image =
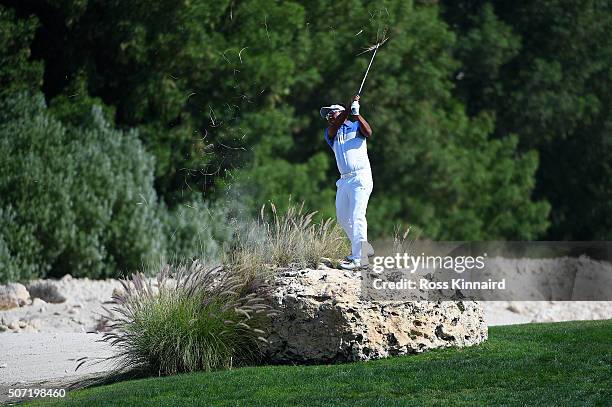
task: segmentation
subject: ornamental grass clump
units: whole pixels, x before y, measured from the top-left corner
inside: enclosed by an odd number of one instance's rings
[[[266,211],[266,205],[262,206],[259,219],[255,222],[241,235],[236,236],[237,245],[229,251],[226,261],[241,270],[250,272],[251,276],[262,275],[269,275],[270,270],[278,267],[315,268],[322,258],[339,259],[344,257],[350,250],[348,240],[338,225],[331,219],[327,219],[320,222],[312,222],[316,212],[305,213],[303,202],[299,207],[290,203],[288,209],[282,214],[278,212],[274,204],[269,205],[271,214]]]
[[[138,272],[122,282],[124,292],[116,292],[113,296],[114,305],[109,312],[109,327],[113,330],[104,333],[103,339],[119,351],[114,357],[119,371],[141,371],[161,375],[175,374],[184,372],[217,370],[255,362],[260,358],[262,347],[265,343],[264,320],[274,313],[260,295],[267,288],[262,281],[255,279],[245,280],[234,270],[222,267],[207,267],[196,260],[188,266],[182,265],[172,274],[168,265],[157,276],[156,282]]]

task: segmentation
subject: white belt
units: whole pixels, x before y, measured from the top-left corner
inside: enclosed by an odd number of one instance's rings
[[[371,171],[368,169],[360,169],[362,170],[358,170],[346,173],[345,174],[341,174],[341,179],[345,179],[351,177],[364,173]]]

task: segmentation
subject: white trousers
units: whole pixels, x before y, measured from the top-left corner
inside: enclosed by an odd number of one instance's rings
[[[362,242],[367,240],[367,228],[366,213],[368,201],[373,188],[371,173],[368,171],[346,178],[341,178],[336,183],[337,188],[336,199],[336,212],[338,221],[351,242],[352,252],[349,258],[354,259],[361,259],[362,254],[361,251]]]

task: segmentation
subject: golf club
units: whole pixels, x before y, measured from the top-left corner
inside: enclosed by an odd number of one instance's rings
[[[357,55],[361,55],[363,53],[370,51],[374,51],[362,81],[358,91],[356,94],[360,96],[366,79],[373,62],[374,59],[376,55],[378,48],[388,40],[388,38],[384,38],[383,40],[370,47],[363,52]]]

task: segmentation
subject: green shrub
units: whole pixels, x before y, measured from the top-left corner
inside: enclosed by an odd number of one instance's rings
[[[33,276],[37,275],[38,265],[41,260],[40,255],[42,251],[41,243],[35,237],[35,225],[31,224],[22,224],[17,221],[17,217],[13,208],[8,204],[4,209],[0,204],[0,282],[13,281],[17,281],[21,279],[25,276]]]
[[[100,107],[94,105],[90,109],[90,119],[82,127],[66,126],[54,118],[47,109],[42,94],[32,95],[22,93],[0,101],[0,225],[0,263],[9,265],[0,273],[0,280],[22,280],[38,277],[58,277],[66,273],[95,278],[115,276],[122,271],[131,271],[139,269],[142,259],[163,255],[165,248],[165,237],[162,232],[161,211],[153,185],[153,157],[146,153],[135,131],[124,132],[113,129],[104,118]]]
[[[230,241],[232,237],[233,227],[228,224],[229,217],[228,208],[217,205],[210,205],[197,197],[185,203],[182,203],[168,211],[164,223],[164,233],[167,238],[167,252],[170,259],[167,263],[176,264],[183,260],[196,258],[206,263],[212,263],[219,262],[222,257],[223,244]]]
[[[29,294],[32,299],[38,298],[48,303],[52,303],[56,304],[65,302],[66,298],[60,293],[58,287],[54,282],[46,280],[42,281],[36,280],[27,285],[27,290]]]
[[[111,358],[117,360],[117,372],[140,371],[162,375],[203,370],[207,371],[251,363],[257,360],[260,354],[260,344],[264,343],[265,332],[260,329],[270,310],[256,292],[262,292],[263,288],[253,279],[247,284],[240,274],[231,269],[219,267],[207,268],[197,260],[188,265],[182,264],[171,273],[169,265],[157,275],[157,285],[141,273],[135,274],[128,280],[121,280],[125,291],[112,296],[116,306],[109,313],[110,326],[114,331],[105,332],[103,339],[121,350]]]

